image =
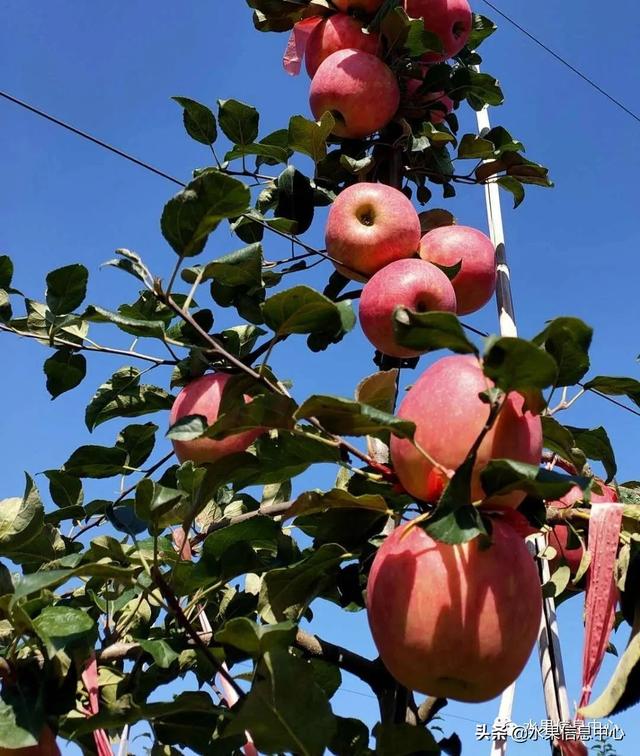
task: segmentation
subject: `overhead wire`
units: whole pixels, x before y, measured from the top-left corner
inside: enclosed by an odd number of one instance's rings
[[[562,64],[608,100],[639,123],[640,123],[640,116],[634,112],[617,98],[610,94],[566,59],[543,42],[516,21],[501,10],[488,0],[481,0],[496,13]]]

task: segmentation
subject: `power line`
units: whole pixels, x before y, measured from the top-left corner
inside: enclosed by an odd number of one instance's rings
[[[640,123],[640,116],[635,113],[621,102],[606,91],[562,56],[549,47],[527,30],[488,0],[482,1],[500,16],[561,63],[607,99],[627,114]]]
[[[106,149],[119,156],[180,186],[184,187],[185,183],[145,162],[61,120],[32,105],[17,98],[5,92],[0,91],[0,96],[9,101],[61,127],[93,143]]]
[[[64,121],[34,106],[0,90],[0,96],[9,101],[99,146],[155,174],[180,186],[184,187],[185,183],[161,170],[143,161]],[[588,389],[593,393],[623,409],[635,415],[640,416],[639,412],[607,395],[593,389]],[[464,327],[482,336],[490,335],[464,323]]]

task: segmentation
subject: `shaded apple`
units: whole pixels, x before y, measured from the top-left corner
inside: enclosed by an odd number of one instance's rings
[[[451,283],[443,271],[436,266],[419,259],[413,258],[392,262],[376,273],[365,285],[360,299],[359,312],[360,324],[367,338],[378,350],[387,355],[400,358],[418,357],[421,353],[398,344],[394,331],[393,313],[397,307],[403,306],[418,312],[439,311],[456,312],[455,293]]]
[[[465,226],[451,225],[433,229],[423,236],[420,245],[420,256],[424,259],[439,265],[449,267],[461,262],[461,269],[452,280],[453,287],[456,293],[459,314],[469,314],[479,309],[489,301],[495,292],[497,277],[495,249],[489,237],[476,229]]]
[[[472,12],[468,0],[405,0],[404,6],[407,13],[411,18],[422,18],[426,30],[433,33],[440,39],[443,49],[443,53],[427,53],[422,59],[431,63],[443,61],[456,55],[460,52],[467,42],[472,29]]]
[[[360,139],[370,135],[384,127],[392,120],[399,106],[400,94],[397,80],[391,69],[376,56],[362,50],[344,49],[329,55],[319,66],[312,80],[310,91],[310,106],[315,118],[319,120],[325,112],[330,111],[336,122],[332,132],[338,137]]]
[[[408,198],[398,190],[383,184],[360,182],[348,187],[340,193],[330,208],[325,231],[325,240],[327,252],[340,272],[351,279],[363,281],[393,261],[414,256],[420,243],[420,222],[417,212]]]
[[[377,33],[369,34],[363,31],[362,23],[353,17],[342,13],[338,13],[329,17],[317,25],[309,37],[305,52],[306,69],[310,77],[314,76],[319,66],[327,57],[335,52],[345,49],[355,49],[364,51],[374,55],[378,54],[380,39]]]
[[[428,455],[443,468],[452,473],[462,464],[487,421],[490,410],[478,395],[494,385],[483,373],[479,361],[473,356],[454,355],[442,358],[426,369],[413,385],[400,405],[397,415],[416,424],[415,440]],[[524,399],[518,392],[511,392],[507,396],[498,418],[483,440],[478,451],[472,478],[472,499],[477,502],[485,497],[479,474],[490,460],[506,458],[530,464],[539,464],[542,450],[542,431],[540,418],[523,409]],[[433,501],[437,499],[446,485],[446,476],[409,442],[392,436],[390,448],[393,465],[403,487],[418,500]],[[505,495],[491,497],[486,503],[517,507],[524,497],[524,493],[515,491]]]
[[[478,539],[461,545],[449,545],[434,540],[419,526],[397,528],[384,542],[376,554],[368,579],[366,602],[369,622],[376,647],[387,669],[405,687],[430,696],[448,698],[471,703],[486,701],[496,697],[520,675],[533,649],[540,625],[542,605],[540,583],[536,566],[520,535],[507,523],[495,518],[492,522],[491,546]]]
[[[188,383],[177,396],[170,413],[170,426],[174,425],[180,418],[190,415],[203,415],[210,426],[218,417],[219,409],[223,391],[231,376],[224,373],[209,373]],[[246,450],[265,429],[257,429],[232,435],[220,440],[204,438],[185,441],[171,440],[177,457],[181,463],[190,460],[196,463],[211,463],[224,456]]]

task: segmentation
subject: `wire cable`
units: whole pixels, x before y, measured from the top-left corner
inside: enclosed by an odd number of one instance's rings
[[[640,123],[640,117],[623,103],[611,95],[567,60],[545,44],[531,33],[488,0],[482,1],[500,16],[561,63],[584,81],[590,86],[627,114]]]

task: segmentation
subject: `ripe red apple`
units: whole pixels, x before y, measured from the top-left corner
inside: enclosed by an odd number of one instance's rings
[[[406,110],[418,113],[427,113],[428,120],[435,125],[439,125],[445,121],[447,115],[453,111],[455,102],[442,91],[438,92],[430,92],[420,95],[415,94],[422,82],[415,79],[410,79],[407,83],[406,92],[408,101]]]
[[[38,744],[33,746],[14,749],[6,748],[0,746],[0,756],[60,756],[60,750],[56,742],[55,736],[50,728],[46,724],[40,735]]]
[[[420,243],[420,221],[416,211],[409,199],[397,189],[381,184],[361,182],[350,186],[341,192],[331,206],[327,220],[325,241],[327,252],[340,272],[352,279],[362,281],[393,261],[414,255]]]
[[[373,14],[377,12],[383,4],[384,0],[333,0],[333,5],[342,12],[354,11],[355,10],[368,14]]]
[[[420,246],[420,256],[424,259],[442,266],[452,266],[461,261],[462,267],[452,281],[457,298],[459,314],[469,314],[479,309],[489,301],[495,292],[497,278],[495,252],[492,242],[486,235],[476,229],[464,226],[453,225],[435,228],[423,236]]]
[[[443,54],[429,53],[424,56],[424,60],[432,63],[442,61],[455,56],[460,52],[467,42],[472,28],[472,12],[467,0],[405,0],[405,9],[410,18],[423,18],[425,29],[435,34],[441,40],[443,48]]]
[[[489,417],[490,407],[479,398],[479,394],[494,385],[484,374],[476,357],[455,355],[440,359],[424,371],[409,391],[399,407],[398,416],[416,423],[415,441],[441,466],[452,473],[462,464]],[[480,445],[472,478],[472,500],[477,501],[485,497],[480,480],[480,472],[491,459],[507,458],[531,464],[539,464],[542,448],[542,431],[540,418],[523,409],[524,399],[518,392],[511,392],[507,396],[497,420]],[[415,448],[409,441],[392,437],[390,448],[392,463],[403,487],[418,500],[431,501],[437,499],[442,492],[447,481],[443,473]],[[524,497],[524,493],[515,491],[505,495],[491,497],[490,503],[516,508]]]
[[[305,52],[306,68],[309,76],[313,78],[319,66],[327,57],[333,53],[347,48],[361,50],[377,56],[380,41],[378,33],[367,34],[363,30],[362,23],[353,17],[342,13],[336,13],[317,25],[309,37]]]
[[[454,546],[435,541],[419,526],[398,528],[386,539],[376,554],[368,580],[366,600],[369,623],[377,649],[387,669],[403,686],[428,695],[475,703],[489,700],[497,696],[519,676],[529,658],[539,630],[542,606],[540,583],[536,566],[521,537],[510,525],[496,519],[492,521],[491,545],[487,547],[480,539]]]
[[[357,139],[366,137],[381,129],[391,121],[399,106],[400,94],[398,83],[391,69],[376,56],[362,50],[346,49],[332,53],[320,64],[312,81],[310,91],[310,106],[315,118],[318,119],[329,110],[337,121],[332,132],[339,137]]]
[[[436,311],[456,312],[455,292],[447,276],[436,266],[419,259],[402,259],[391,263],[375,274],[364,286],[360,300],[359,311],[360,324],[366,336],[373,345],[384,354],[395,357],[404,358],[419,356],[420,352],[404,347],[397,343],[393,326],[393,313],[397,306],[404,306],[419,312]]]
[[[222,373],[209,373],[188,383],[177,396],[170,413],[170,426],[174,425],[180,418],[189,415],[200,415],[205,416],[209,425],[213,424],[218,416],[223,389],[232,376]],[[177,457],[181,463],[190,460],[196,463],[211,463],[224,456],[246,450],[265,429],[245,431],[219,440],[204,438],[185,441],[171,440]]]
[[[557,554],[550,562],[549,566],[552,573],[565,563],[570,569],[572,579],[577,574],[584,552],[582,545],[570,547],[571,537],[571,531],[568,525],[556,524],[548,535],[548,543],[556,550]],[[563,509],[571,507],[583,500],[583,493],[579,486],[574,486],[570,491],[558,500],[547,502],[547,506],[558,509]],[[605,485],[602,481],[598,481],[602,491],[601,495],[593,491],[590,498],[592,503],[606,503],[618,501],[617,492],[611,487]]]

